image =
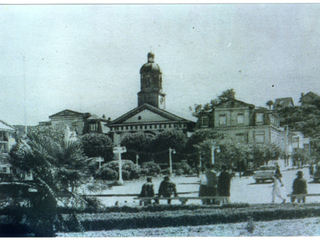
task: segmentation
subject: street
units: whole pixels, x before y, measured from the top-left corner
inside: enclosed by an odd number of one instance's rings
[[[269,182],[256,184],[252,176],[247,176],[239,178],[238,172],[231,182],[231,193],[230,200],[234,203],[248,203],[252,204],[261,203],[271,203],[271,195],[273,183]],[[177,190],[180,196],[198,196],[198,193],[194,193],[199,190],[199,178],[197,177],[174,176],[170,178],[177,186]],[[98,193],[99,194],[115,194],[113,195],[122,194],[140,194],[142,184],[146,181],[140,178],[139,180],[129,181],[125,181],[124,186],[115,186],[111,189],[105,190]],[[99,197],[103,204],[107,206],[114,206],[117,201],[120,206],[126,205],[131,206],[135,206],[139,205],[139,201],[135,200],[133,196],[113,196],[111,197]],[[286,196],[292,192],[292,183],[296,177],[297,169],[293,170],[285,170],[281,169],[282,175],[282,181],[285,185],[281,188],[283,197],[286,197],[288,203],[291,199]],[[308,168],[298,169],[303,171],[304,177],[308,183],[308,193],[320,193],[319,190],[320,183],[313,183],[313,179],[310,177]],[[163,177],[154,177],[153,181],[156,194]],[[306,202],[320,202],[320,197],[308,197]],[[189,200],[186,204],[200,204],[200,200]],[[180,201],[174,200],[171,204],[180,204]],[[186,195],[180,193],[183,192],[194,192]],[[276,203],[282,203],[281,199],[276,199]],[[164,201],[160,201],[160,203],[167,203]]]

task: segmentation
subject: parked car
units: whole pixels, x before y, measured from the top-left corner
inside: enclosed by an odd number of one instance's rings
[[[256,183],[268,181],[266,180],[272,180],[270,181],[274,182],[274,175],[276,168],[276,166],[272,166],[274,165],[270,166],[260,166],[254,173],[253,179],[254,178],[256,182]]]

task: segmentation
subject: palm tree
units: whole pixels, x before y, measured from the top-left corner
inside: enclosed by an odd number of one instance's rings
[[[266,104],[269,108],[269,110],[271,110],[271,106],[275,104],[274,103],[272,100],[269,100]]]
[[[38,236],[49,236],[53,234],[53,222],[57,215],[62,223],[62,218],[57,211],[58,201],[66,205],[79,206],[87,206],[94,203],[90,200],[76,193],[76,188],[86,181],[89,177],[90,172],[88,167],[91,161],[83,154],[79,141],[70,141],[68,136],[60,140],[54,139],[42,134],[29,133],[27,139],[21,141],[13,147],[10,153],[10,162],[12,166],[18,173],[27,173],[31,172],[34,180],[31,186],[38,191],[29,200],[33,210],[31,215],[34,226],[38,232]]]

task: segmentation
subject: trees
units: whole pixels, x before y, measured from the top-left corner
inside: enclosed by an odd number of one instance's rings
[[[158,154],[154,157],[157,159],[157,162],[163,162],[168,163],[168,152],[169,148],[175,149],[176,153],[176,155],[175,159],[181,159],[183,156],[183,150],[187,141],[187,137],[186,136],[182,131],[178,130],[166,130],[156,135],[156,136],[152,144],[153,148],[157,153]]]
[[[205,153],[204,156],[204,162],[205,162],[209,161],[210,157],[209,156],[211,151],[212,141],[217,141],[221,140],[221,139],[220,135],[215,132],[214,130],[210,129],[202,129],[195,131],[192,136],[188,139],[185,147],[185,151],[187,155],[189,160],[188,164],[194,167],[198,165],[199,163],[199,158],[200,154]]]
[[[269,108],[269,110],[271,110],[271,106],[275,105],[273,104],[275,103],[271,100],[269,100],[266,104]]]
[[[57,209],[59,202],[76,207],[80,205],[85,206],[92,206],[93,202],[91,200],[81,196],[76,193],[76,187],[88,180],[89,172],[87,167],[90,162],[81,149],[79,141],[71,141],[65,136],[61,136],[53,139],[50,135],[43,132],[36,131],[28,134],[28,139],[20,141],[10,152],[10,162],[13,168],[19,173],[32,173],[34,181],[30,186],[36,189],[37,193],[32,196],[29,200],[31,206],[31,210],[28,215],[32,223],[35,230],[39,236],[52,236],[54,233],[53,225],[56,215],[61,223],[63,220]],[[48,130],[51,134],[54,128]]]
[[[227,90],[222,92],[217,98],[210,101],[210,103],[206,103],[203,107],[201,104],[195,104],[194,107],[195,108],[189,107],[190,111],[192,111],[192,115],[196,117],[199,117],[200,114],[204,112],[212,111],[213,110],[215,106],[219,105],[221,103],[230,99],[235,99],[235,97],[236,93],[235,93],[234,89],[229,89]]]
[[[111,139],[107,136],[103,134],[93,133],[90,133],[83,135],[80,140],[81,142],[81,146],[84,153],[87,157],[103,157],[105,162],[111,161],[113,158],[113,144]]]
[[[128,153],[124,153],[123,156],[124,158],[133,160],[135,159],[137,154],[139,155],[139,162],[141,163],[149,161],[154,158],[151,150],[151,146],[153,139],[154,141],[154,136],[140,132],[135,133],[131,134],[125,136],[121,142],[121,145],[126,147]]]

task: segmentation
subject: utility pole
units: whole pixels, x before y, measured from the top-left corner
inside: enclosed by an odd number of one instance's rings
[[[173,149],[169,148],[169,175],[172,176],[172,153],[175,154],[175,152],[176,154],[175,149]]]
[[[121,153],[125,153],[127,151],[125,147],[118,146],[113,148],[113,152],[118,154],[119,164],[119,178],[118,183],[122,185],[123,184],[122,173],[122,164]]]

